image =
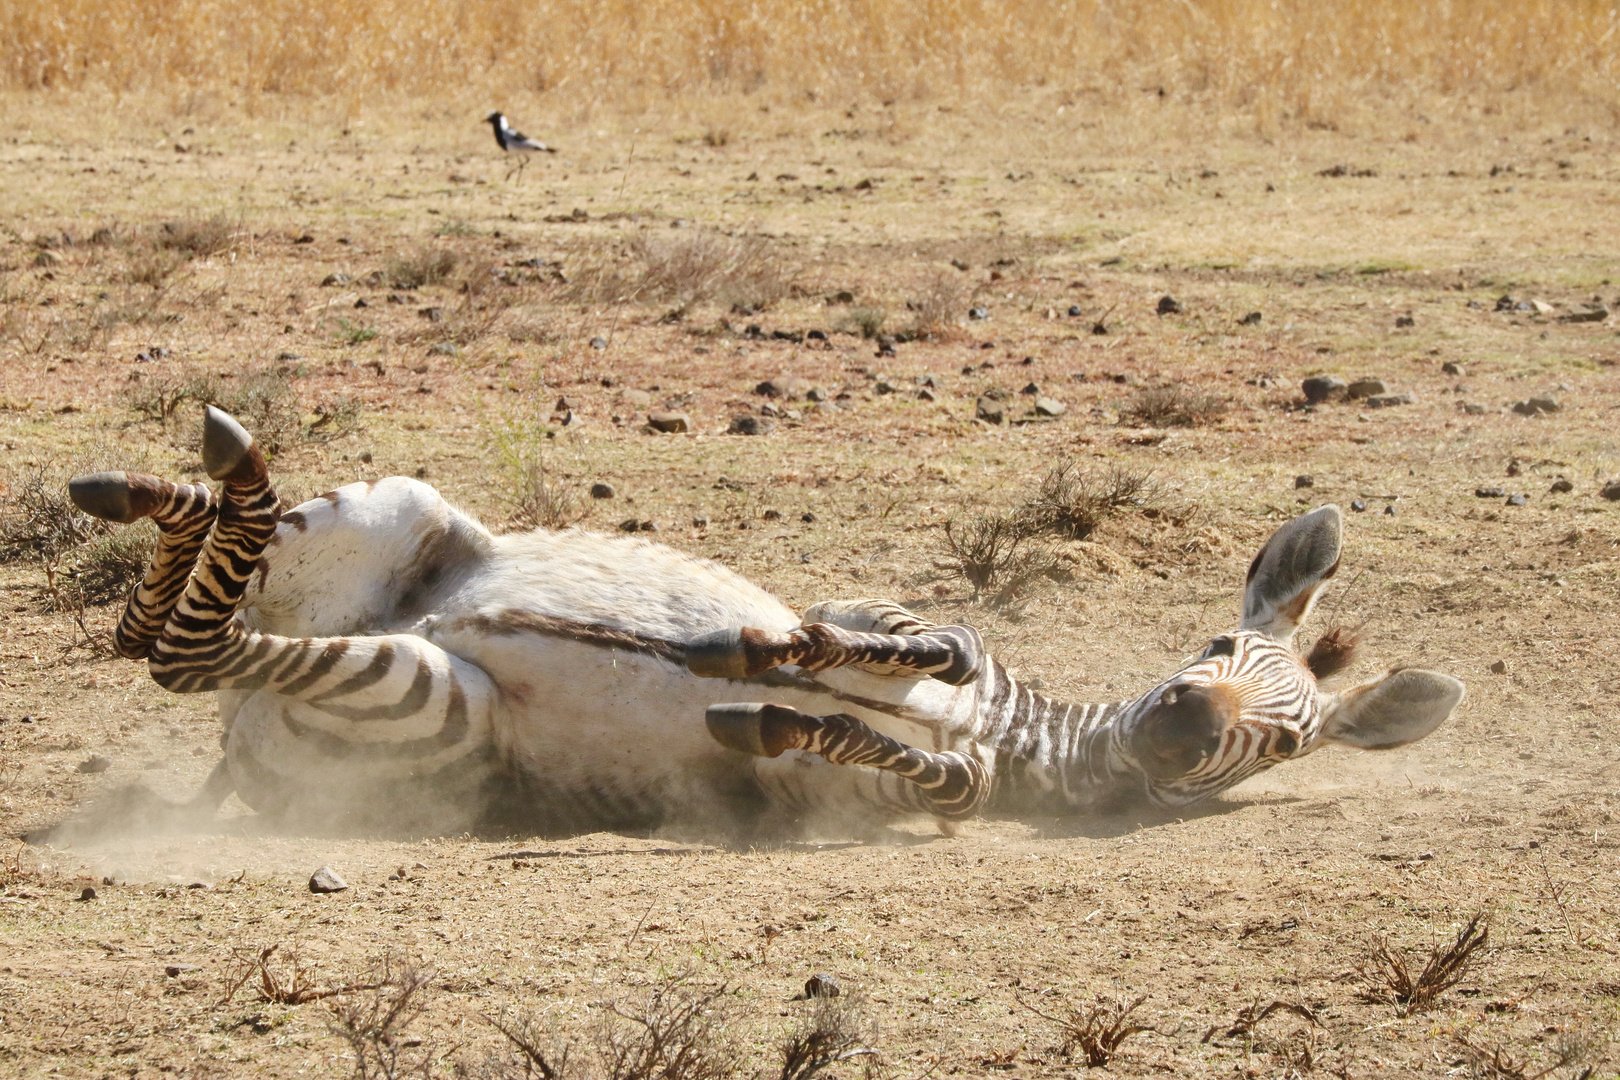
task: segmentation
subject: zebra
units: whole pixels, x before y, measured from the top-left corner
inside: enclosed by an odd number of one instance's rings
[[[1342,515],[1325,505],[1281,525],[1249,565],[1238,629],[1218,636],[1170,676],[1130,701],[1066,705],[1014,680],[969,625],[934,625],[888,600],[821,601],[800,615],[724,566],[638,537],[606,537],[577,529],[494,535],[423,482],[403,477],[352,483],[283,512],[260,447],[230,415],[208,408],[201,460],[220,490],[119,471],[75,478],[69,495],[82,511],[113,522],[154,521],[158,549],[116,627],[114,647],[169,691],[218,694],[224,755],[184,813],[212,816],[232,792],[267,817],[341,827],[378,824],[448,832],[512,818],[563,829],[687,826],[861,832],[921,814],[949,825],[982,814],[1081,815],[1139,803],[1170,809],[1205,801],[1251,775],[1331,743],[1378,750],[1402,746],[1433,732],[1462,700],[1464,685],[1443,673],[1403,668],[1336,694],[1318,684],[1348,664],[1355,642],[1331,630],[1301,659],[1292,639],[1341,559]]]

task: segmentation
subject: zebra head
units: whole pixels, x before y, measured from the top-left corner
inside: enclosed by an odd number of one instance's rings
[[[1183,806],[1219,792],[1282,761],[1304,755],[1324,743],[1339,743],[1366,749],[1389,749],[1415,741],[1435,730],[1461,699],[1464,686],[1456,679],[1434,672],[1406,668],[1338,694],[1321,689],[1318,682],[1347,665],[1355,644],[1346,635],[1330,630],[1304,658],[1295,650],[1293,640],[1323,585],[1338,570],[1343,522],[1337,506],[1323,506],[1287,523],[1268,540],[1249,567],[1240,629],[1218,637],[1177,673],[1123,708],[1115,746],[1142,777],[1147,798],[1161,806]]]

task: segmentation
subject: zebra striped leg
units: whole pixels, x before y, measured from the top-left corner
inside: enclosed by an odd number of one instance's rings
[[[213,492],[202,484],[176,484],[144,473],[106,472],[77,477],[69,483],[69,496],[79,509],[101,519],[125,523],[148,517],[160,531],[157,551],[141,582],[135,586],[114,632],[114,650],[120,655],[133,660],[144,659],[161,632],[188,581],[197,558],[214,523],[217,507]]]
[[[790,749],[811,752],[836,765],[864,765],[908,780],[916,801],[909,809],[930,813],[946,819],[959,820],[974,816],[990,793],[990,775],[981,762],[971,756],[955,752],[930,753],[881,734],[856,717],[846,714],[814,716],[789,707],[766,704],[745,703],[713,705],[706,711],[706,722],[712,736],[723,745],[758,757],[776,758]]]
[[[982,675],[987,658],[980,635],[974,628],[963,626],[940,626],[912,635],[892,635],[854,631],[829,623],[812,623],[781,634],[749,627],[712,633],[693,640],[685,647],[688,670],[702,677],[742,679],[782,665],[794,665],[812,672],[852,665],[875,665],[917,672],[958,687],[975,681]]]

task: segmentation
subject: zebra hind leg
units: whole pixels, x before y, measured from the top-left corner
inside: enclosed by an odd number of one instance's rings
[[[746,627],[717,631],[692,640],[686,647],[686,667],[703,678],[746,679],[778,666],[794,665],[808,671],[821,671],[852,665],[859,665],[913,672],[956,686],[971,684],[982,676],[988,659],[979,631],[967,626],[938,626],[912,634],[886,634],[851,630],[830,622],[814,622],[780,633]]]
[[[712,705],[706,712],[706,723],[713,738],[729,748],[758,757],[775,758],[790,750],[808,751],[835,765],[865,765],[910,782],[902,788],[904,805],[895,808],[926,813],[957,822],[974,816],[990,794],[990,774],[978,758],[955,752],[933,753],[915,748],[880,733],[856,717],[844,713],[817,717],[786,706],[752,703]]]

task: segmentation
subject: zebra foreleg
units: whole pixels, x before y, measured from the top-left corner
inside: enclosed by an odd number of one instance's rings
[[[816,716],[788,707],[768,704],[742,703],[711,706],[706,712],[706,722],[711,735],[724,746],[758,757],[775,758],[790,750],[808,751],[835,765],[863,765],[909,782],[898,790],[904,793],[899,809],[928,813],[951,821],[974,817],[990,794],[990,773],[980,761],[969,755],[950,751],[934,753],[914,748],[875,730],[858,718],[847,714]]]
[[[128,659],[144,659],[158,637],[185,588],[199,554],[216,519],[217,505],[213,492],[203,484],[177,484],[144,473],[106,472],[77,477],[69,483],[69,496],[78,508],[97,518],[125,524],[145,517],[153,521],[159,532],[157,551],[143,578],[132,591],[113,636],[114,650]]]
[[[941,626],[910,635],[892,635],[854,631],[829,623],[818,621],[781,633],[745,627],[714,632],[695,639],[686,645],[687,668],[701,677],[737,679],[749,678],[775,667],[792,664],[808,671],[822,671],[850,665],[871,665],[916,672],[959,687],[973,682],[983,674],[987,657],[979,631],[967,626]]]

